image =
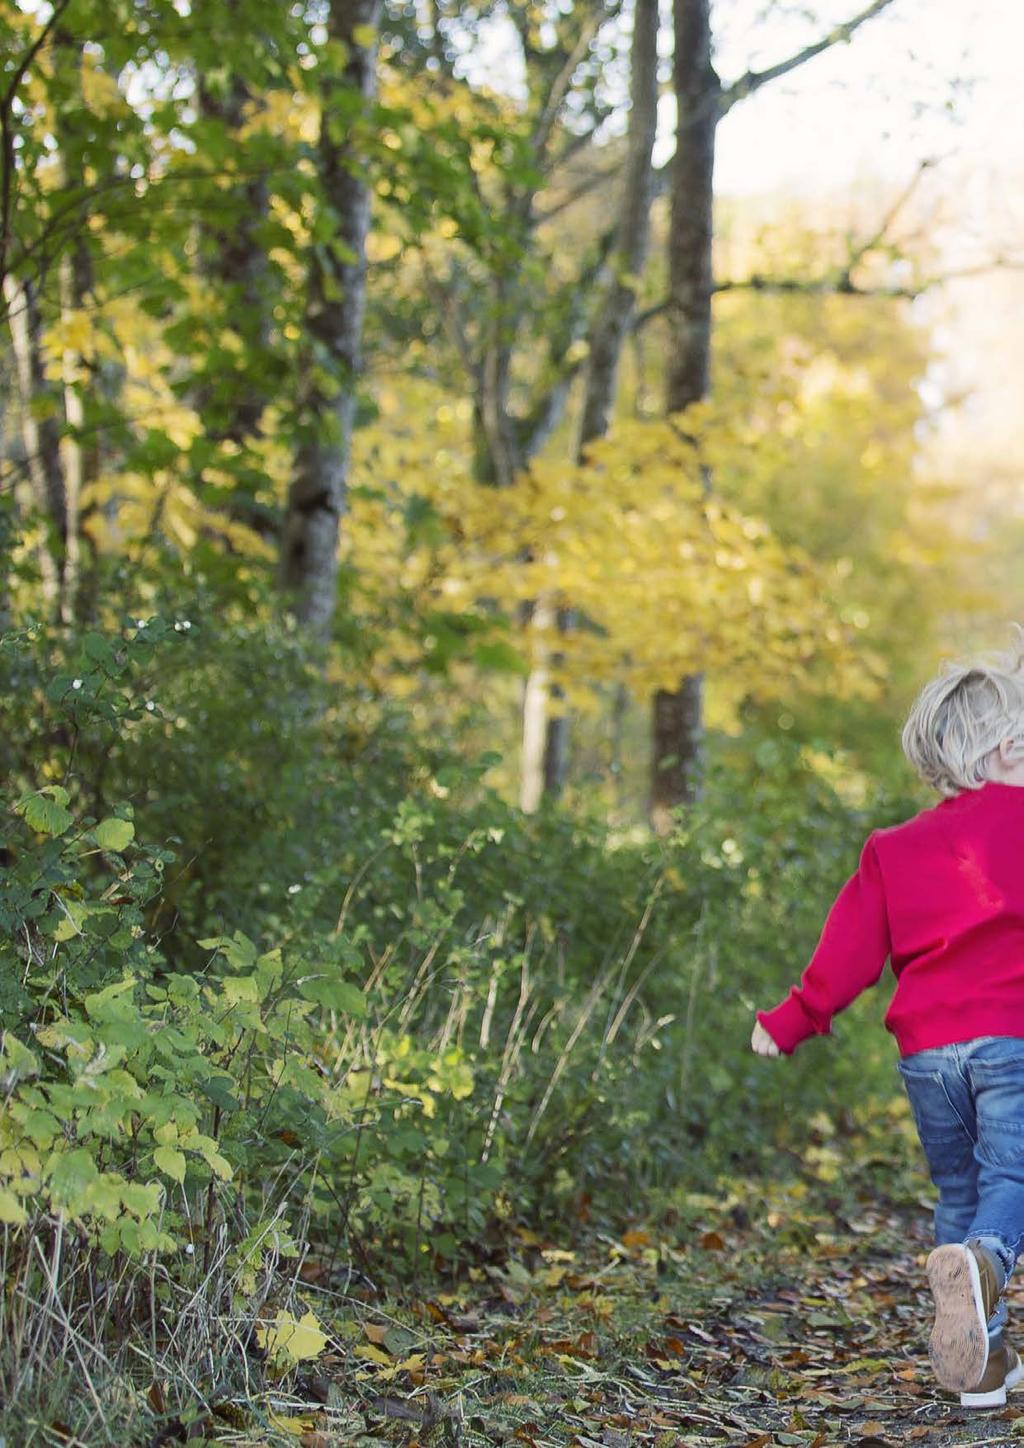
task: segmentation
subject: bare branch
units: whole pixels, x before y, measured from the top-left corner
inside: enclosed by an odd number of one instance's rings
[[[530,141],[537,159],[541,158],[546,148],[552,128],[570,87],[574,74],[586,55],[601,26],[608,17],[603,13],[589,15],[583,23],[576,41],[566,58],[552,85],[546,101],[539,116]]]
[[[622,162],[617,163],[604,169],[592,172],[567,190],[565,195],[547,207],[538,211],[536,218],[539,225],[545,223],[612,179],[617,178],[622,168]]]
[[[723,116],[738,102],[757,91],[770,82],[791,72],[839,43],[848,43],[858,29],[890,6],[894,0],[871,0],[870,4],[849,20],[835,27],[817,41],[777,64],[758,72],[748,71],[731,85],[721,90],[718,113]]]
[[[899,193],[882,218],[875,232],[863,241],[851,248],[850,257],[845,270],[847,275],[869,254],[885,243],[893,226],[914,195],[922,179],[937,163],[936,158],[925,158],[919,162],[917,169],[904,189]]]
[[[858,284],[844,271],[811,278],[777,277],[756,273],[744,278],[727,279],[714,283],[714,294],[738,291],[750,291],[775,294],[818,295],[836,295],[872,298],[914,300],[937,287],[959,280],[968,279],[1001,271],[1024,272],[1024,258],[998,256],[990,260],[924,277],[915,283],[866,285]],[[664,299],[636,315],[632,330],[638,331],[664,313],[668,307],[668,299]]]

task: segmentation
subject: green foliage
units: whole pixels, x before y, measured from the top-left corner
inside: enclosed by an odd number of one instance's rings
[[[672,842],[609,845],[601,823],[551,814],[528,822],[479,786],[491,759],[469,768],[409,756],[399,785],[386,778],[397,756],[365,738],[358,763],[343,728],[307,698],[299,760],[280,778],[297,736],[274,733],[224,759],[241,715],[272,724],[277,673],[245,674],[251,696],[242,708],[230,654],[204,655],[204,638],[152,621],[89,647],[103,664],[80,688],[37,685],[48,702],[21,763],[54,772],[54,714],[79,725],[78,765],[98,749],[130,806],[103,799],[101,820],[88,815],[78,776],[19,795],[4,835],[15,865],[5,874],[0,913],[5,928],[6,1210],[11,1220],[58,1207],[87,1225],[105,1251],[165,1249],[228,1192],[255,1211],[267,1180],[280,1183],[274,1204],[305,1202],[324,1231],[337,1219],[357,1240],[386,1239],[415,1254],[431,1239],[442,1255],[456,1252],[456,1228],[476,1234],[493,1211],[554,1210],[566,1195],[606,1193],[620,1179],[659,1181],[707,1151],[740,1158],[787,1128],[769,1078],[742,1054],[753,1007],[779,994],[811,946],[824,907],[823,882],[839,885],[870,819],[842,804],[817,762],[782,744],[762,747],[749,774],[724,757],[702,808]],[[144,844],[153,833],[168,839],[172,822],[191,839],[204,828],[212,843],[184,877],[173,852]],[[140,726],[166,728],[172,718],[183,741],[174,787]],[[159,649],[160,723],[137,700]],[[38,639],[7,642],[8,667],[26,676]],[[281,650],[277,664],[314,689],[300,655]],[[794,1073],[798,1088],[815,1078],[812,1049]]]

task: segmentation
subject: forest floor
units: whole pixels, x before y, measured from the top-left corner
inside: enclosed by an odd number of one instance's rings
[[[302,1448],[506,1444],[513,1448],[622,1448],[632,1444],[668,1448],[830,1448],[834,1445],[1009,1445],[1024,1441],[1024,1391],[1003,1409],[966,1411],[933,1384],[925,1352],[930,1320],[923,1266],[929,1247],[925,1183],[914,1176],[876,1187],[862,1163],[852,1185],[838,1165],[818,1162],[787,1183],[741,1182],[722,1193],[685,1195],[655,1223],[641,1220],[617,1236],[589,1224],[549,1236],[511,1227],[501,1250],[481,1247],[477,1264],[447,1286],[398,1298],[363,1282],[337,1294],[315,1261],[304,1268],[318,1316],[335,1324],[337,1352],[326,1352],[297,1384],[299,1395],[275,1397],[261,1437],[210,1422],[206,1433],[236,1444],[300,1442]]]

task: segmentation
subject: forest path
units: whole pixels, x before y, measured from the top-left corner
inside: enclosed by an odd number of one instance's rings
[[[523,1444],[530,1448],[624,1448],[632,1444],[669,1448],[831,1448],[835,1445],[1013,1445],[1024,1431],[1024,1391],[1003,1409],[968,1412],[934,1386],[925,1352],[931,1312],[922,1265],[929,1249],[928,1214],[904,1181],[894,1197],[871,1191],[870,1163],[860,1163],[855,1186],[818,1181],[816,1172],[787,1184],[743,1182],[726,1196],[690,1194],[656,1226],[640,1223],[618,1237],[587,1226],[570,1243],[518,1229],[450,1289],[400,1307],[377,1296],[351,1303],[348,1327],[365,1370],[354,1383],[350,1361],[332,1384],[339,1409],[344,1396],[348,1442],[432,1445]],[[340,1425],[327,1408],[318,1426],[328,1444]]]

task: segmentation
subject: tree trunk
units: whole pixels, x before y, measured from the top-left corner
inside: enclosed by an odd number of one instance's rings
[[[326,386],[322,378],[323,361],[311,366],[304,400],[303,437],[298,448],[283,529],[281,571],[283,587],[293,595],[297,617],[320,636],[329,632],[336,605],[339,528],[346,504],[348,467],[361,357],[366,275],[366,239],[370,220],[371,194],[350,129],[360,124],[343,105],[336,114],[335,99],[361,94],[364,116],[375,93],[377,45],[364,43],[370,30],[376,34],[382,0],[332,0],[328,24],[331,38],[340,43],[348,57],[343,73],[326,86],[318,148],[323,193],[337,228],[334,242],[320,243],[311,249],[307,327],[318,355],[333,364],[333,375]]]
[[[656,136],[658,92],[657,72],[658,0],[635,0],[631,54],[631,100],[626,159],[614,247],[610,260],[611,280],[595,311],[588,338],[588,358],[576,459],[582,461],[588,444],[607,433],[614,408],[621,356],[631,328],[636,302],[636,289],[645,267],[649,243],[651,206],[654,193],[653,150]],[[564,789],[569,757],[570,718],[563,707],[548,718],[543,758],[543,793],[557,797]],[[558,628],[565,634],[575,627],[575,611],[564,607],[558,611]],[[549,695],[556,706],[562,703],[561,690],[554,684]],[[556,654],[551,663],[561,662]]]
[[[543,799],[545,768],[545,727],[549,673],[546,660],[542,657],[536,661],[524,684],[522,715],[522,743],[520,777],[520,808],[530,814],[538,809]],[[531,610],[531,625],[540,628],[549,628],[552,621],[552,611],[549,604],[541,599]]]
[[[202,221],[199,240],[200,270],[226,294],[225,310],[231,313],[232,323],[243,335],[247,346],[256,354],[268,343],[270,331],[266,293],[268,265],[264,248],[257,239],[258,231],[265,221],[269,205],[267,180],[258,174],[237,184],[237,213]],[[228,133],[237,133],[245,122],[251,97],[247,84],[236,75],[227,77],[224,89],[212,90],[208,80],[200,75],[198,86],[199,105],[203,116],[223,125]],[[241,443],[258,430],[259,419],[269,398],[246,377],[242,389],[232,393],[224,416],[211,430],[213,436]],[[208,398],[200,397],[200,409],[206,406]]]
[[[59,577],[57,565],[50,544],[50,529],[54,521],[50,481],[45,460],[46,448],[32,406],[36,393],[36,372],[31,318],[36,314],[30,303],[29,290],[9,272],[3,278],[3,292],[12,344],[22,445],[30,489],[18,488],[19,513],[34,511],[44,527],[37,547],[44,613],[51,618],[56,614],[59,597]]]
[[[60,583],[59,611],[60,621],[68,625],[74,621],[80,575],[80,500],[85,477],[81,433],[84,421],[84,413],[80,389],[82,362],[78,352],[65,346],[60,360],[65,422],[59,446],[63,477],[64,507],[64,547]],[[59,264],[60,305],[62,317],[66,319],[81,303],[82,298],[77,293],[75,264],[71,256],[65,253]]]
[[[670,415],[706,397],[709,387],[712,289],[713,167],[721,88],[711,60],[710,0],[674,0],[674,45],[673,82],[677,106],[676,150],[671,166],[671,195],[668,246],[669,294],[667,313],[668,353],[665,404]],[[702,728],[702,679],[696,675],[684,678],[676,691],[658,691],[653,702],[652,740],[651,823],[660,834],[669,830],[674,809],[695,799],[699,786]]]

